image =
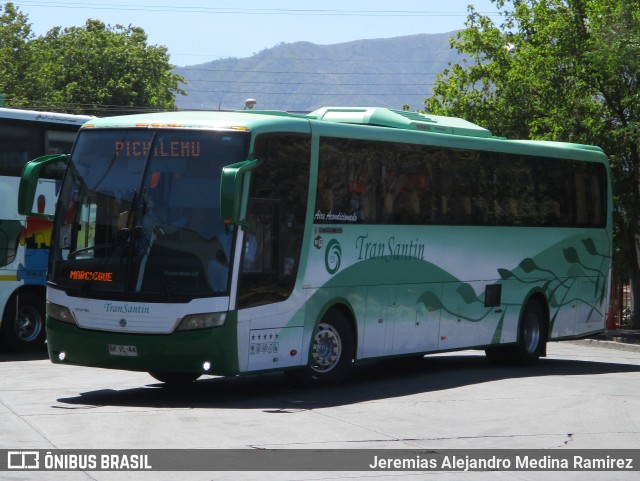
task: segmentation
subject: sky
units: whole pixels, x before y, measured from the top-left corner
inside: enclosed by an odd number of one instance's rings
[[[28,18],[35,35],[42,35],[54,27],[84,26],[87,19],[98,19],[107,24],[140,27],[147,33],[149,45],[162,45],[167,47],[172,65],[180,66],[195,65],[222,58],[232,57],[245,58],[278,44],[306,41],[322,45],[327,45],[363,39],[386,38],[425,33],[443,33],[464,28],[468,5],[473,4],[477,11],[487,15],[496,13],[492,0],[404,0],[398,3],[385,0],[324,0],[315,3],[296,0],[243,0],[239,2],[228,2],[197,0],[170,1],[166,0],[67,1],[25,0],[13,2]]]

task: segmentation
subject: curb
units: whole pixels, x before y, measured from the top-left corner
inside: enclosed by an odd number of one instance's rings
[[[616,341],[593,339],[587,339],[568,341],[575,344],[601,348],[640,353],[640,344],[625,341],[625,338],[618,338],[621,340]]]

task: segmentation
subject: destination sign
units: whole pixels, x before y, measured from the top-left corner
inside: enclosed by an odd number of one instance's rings
[[[106,282],[108,283],[113,282],[113,272],[88,271],[82,270],[71,270],[69,274],[69,279],[74,280],[92,281],[101,282]]]
[[[126,141],[115,141],[115,151],[117,156],[136,157],[147,158],[152,148],[152,157],[192,158],[200,157],[201,153],[201,141],[171,140],[161,140],[154,143],[150,141],[140,141],[136,140]]]

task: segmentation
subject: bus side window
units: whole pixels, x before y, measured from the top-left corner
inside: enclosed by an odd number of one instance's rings
[[[4,267],[14,262],[18,248],[18,244],[21,230],[22,227],[19,221],[7,220],[0,220],[0,267]]]
[[[27,127],[8,125],[1,125],[0,134],[0,175],[20,176],[24,166],[35,152],[29,147],[32,145],[37,145],[37,130],[32,127]]]
[[[590,187],[591,187],[590,198],[592,201],[593,216],[592,219],[592,227],[600,227],[604,224],[602,204],[600,184],[599,180],[596,175],[591,176]]]
[[[286,300],[292,293],[300,260],[306,213],[309,182],[310,140],[308,136],[292,134],[266,134],[255,139],[254,154],[262,163],[251,172],[249,198],[247,206],[247,219],[249,223],[244,232],[237,304],[239,309]]]

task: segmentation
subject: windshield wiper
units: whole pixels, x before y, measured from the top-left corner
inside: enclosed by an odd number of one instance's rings
[[[101,250],[112,248],[117,246],[118,244],[114,242],[109,243],[101,244],[98,245],[81,248],[71,252],[68,256],[69,259],[75,259],[79,254],[92,251]]]

